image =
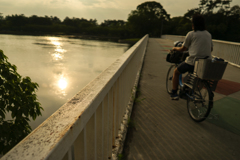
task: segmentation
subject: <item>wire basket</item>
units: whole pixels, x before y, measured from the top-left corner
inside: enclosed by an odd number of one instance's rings
[[[194,71],[199,78],[207,80],[212,80],[217,81],[221,79],[225,71],[226,67],[228,63],[223,61],[218,61],[212,62],[212,60],[210,59],[200,59],[196,61],[195,62]]]

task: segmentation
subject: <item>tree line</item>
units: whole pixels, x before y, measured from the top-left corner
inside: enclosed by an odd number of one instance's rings
[[[90,35],[102,36],[113,37],[126,37],[129,33],[126,27],[126,22],[122,20],[106,20],[99,25],[96,19],[92,19],[88,20],[83,18],[74,18],[76,17],[71,18],[67,17],[62,21],[57,17],[49,16],[40,17],[35,15],[28,17],[22,14],[18,15],[9,15],[5,17],[0,16],[0,33],[5,33],[28,34],[35,34],[39,35],[44,34],[67,34]]]
[[[22,14],[18,15],[10,15],[3,17],[0,13],[0,33],[34,34],[70,34],[87,35],[107,37],[115,37],[120,39],[127,38],[139,38],[146,34],[150,34],[150,37],[159,37],[163,34],[178,35],[186,35],[186,33],[192,29],[191,18],[194,14],[198,13],[204,15],[207,25],[207,29],[212,35],[214,39],[226,40],[231,41],[236,41],[240,42],[240,31],[238,28],[240,25],[240,7],[237,5],[230,7],[231,0],[200,0],[198,7],[189,10],[182,16],[170,18],[170,16],[160,3],[153,1],[143,3],[137,6],[137,8],[129,13],[127,21],[121,20],[105,20],[102,23],[98,24],[96,19],[92,19],[88,20],[83,18],[71,18],[67,17],[62,21],[57,17],[50,16],[40,17],[35,15],[28,17]]]
[[[238,29],[240,25],[240,9],[239,5],[235,5],[231,7],[230,4],[233,0],[200,0],[199,7],[188,10],[183,16],[175,17],[172,18],[165,24],[164,31],[165,34],[180,35],[186,35],[186,33],[190,30],[191,30],[192,25],[191,24],[191,17],[195,14],[201,14],[204,16],[207,30],[212,34],[213,39],[225,40],[230,41],[240,42],[240,30]]]

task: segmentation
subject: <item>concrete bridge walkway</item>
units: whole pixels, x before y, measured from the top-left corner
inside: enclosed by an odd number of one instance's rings
[[[158,159],[162,160],[166,159],[173,160],[206,160],[204,159],[215,160],[240,159],[240,86],[240,70],[239,68],[228,65],[223,78],[219,83],[218,87],[215,93],[214,101],[214,107],[208,120],[201,123],[196,123],[191,120],[187,112],[186,101],[181,99],[178,101],[171,100],[166,90],[166,76],[170,63],[167,63],[165,59],[168,49],[171,49],[174,41],[162,39],[154,39],[150,38],[149,41],[138,90],[138,97],[134,106],[130,123],[130,129],[127,136],[123,154],[123,159],[132,160],[142,160]]]

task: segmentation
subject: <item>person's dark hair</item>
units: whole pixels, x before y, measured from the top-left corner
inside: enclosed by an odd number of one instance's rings
[[[201,15],[197,14],[192,17],[192,22],[194,27],[194,31],[198,31],[196,30],[202,31],[206,30],[204,17]]]

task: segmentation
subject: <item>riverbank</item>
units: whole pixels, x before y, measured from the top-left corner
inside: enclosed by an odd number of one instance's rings
[[[0,31],[0,34],[17,35],[22,35],[39,36],[53,36],[69,38],[77,39],[94,40],[106,41],[122,43],[126,43],[132,45],[136,43],[140,38],[129,38],[131,39],[118,37],[104,36],[86,35],[74,34],[56,33],[51,33],[33,32],[23,32],[5,31]]]

